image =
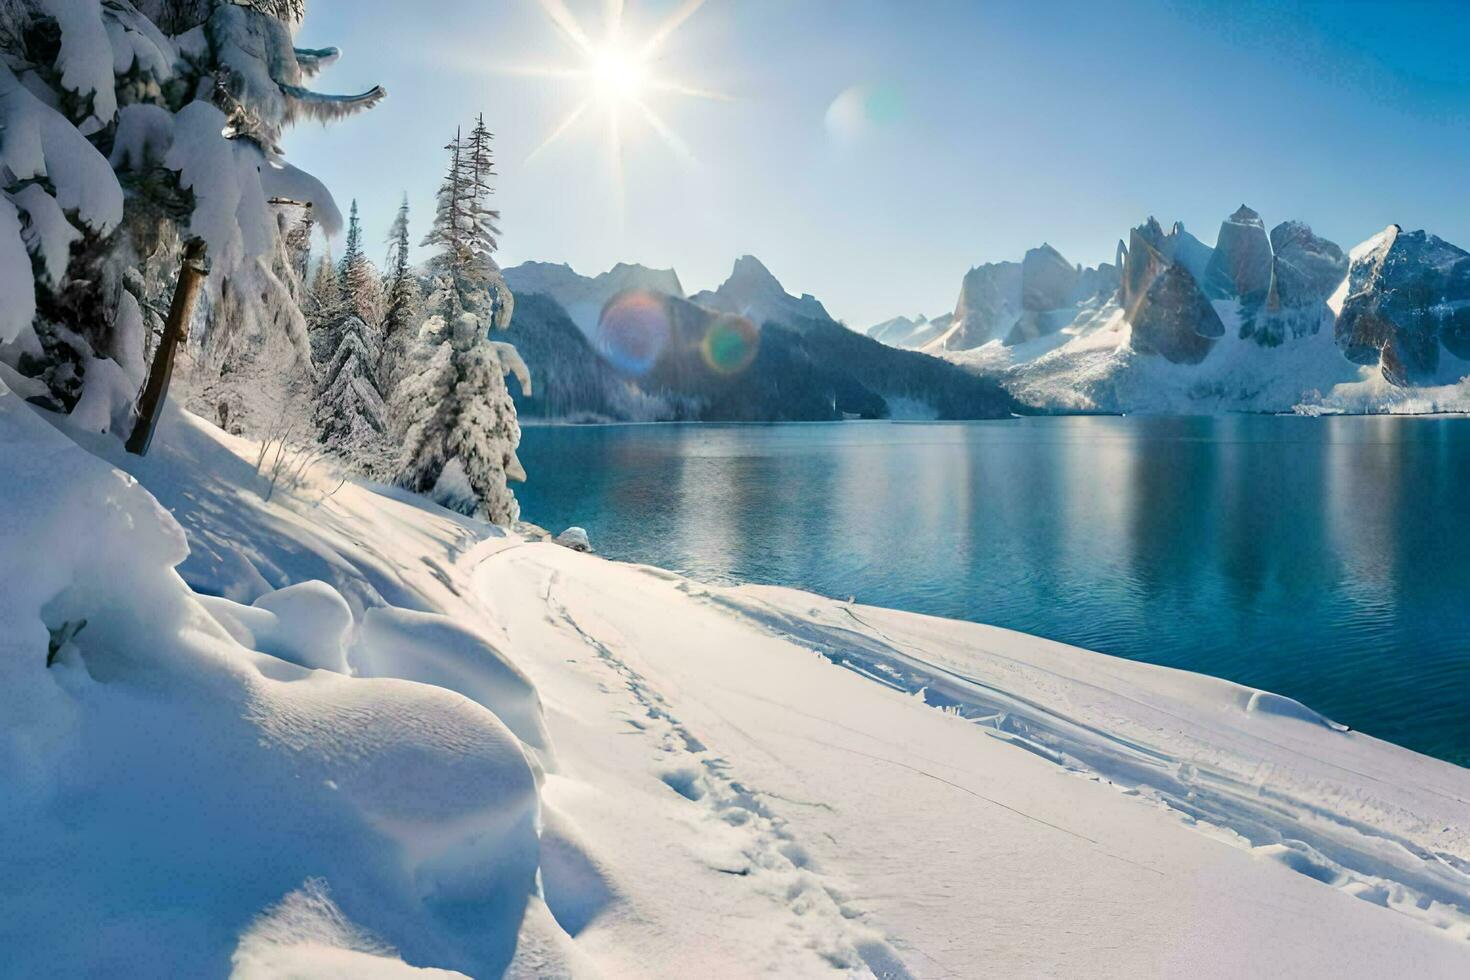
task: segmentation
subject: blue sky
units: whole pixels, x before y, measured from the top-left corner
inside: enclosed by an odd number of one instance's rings
[[[1044,240],[1085,265],[1111,259],[1116,241],[1151,213],[1213,242],[1220,220],[1244,201],[1268,222],[1300,217],[1346,248],[1394,221],[1470,247],[1470,58],[1470,18],[1463,3],[1269,3],[1151,0],[1123,3],[903,0],[707,0],[666,40],[649,72],[731,96],[727,102],[652,91],[645,100],[690,152],[674,152],[630,104],[622,104],[622,180],[617,180],[603,102],[596,103],[562,138],[528,161],[532,152],[587,93],[586,81],[502,73],[494,68],[579,64],[579,57],[535,0],[438,0],[413,11],[399,0],[314,1],[298,43],[340,45],[345,56],[316,86],[345,92],[381,82],[391,97],[370,114],[324,130],[309,124],[288,135],[288,157],[326,180],[342,202],[358,197],[370,241],[381,240],[403,190],[423,231],[453,129],[482,111],[497,137],[503,265],[531,259],[566,262],[590,275],[620,260],[675,267],[688,291],[715,286],[743,252],[758,255],[792,292],[813,292],[839,317],[859,328],[896,314],[938,313],[953,306],[962,275],[971,265],[1019,256]],[[625,35],[642,38],[680,6],[681,0],[626,0]],[[602,38],[606,0],[565,0],[593,39]]]

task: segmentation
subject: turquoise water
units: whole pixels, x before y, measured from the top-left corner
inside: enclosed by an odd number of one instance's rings
[[[831,596],[1014,628],[1115,655],[1207,673],[1290,695],[1342,723],[1432,755],[1470,765],[1470,420],[1438,418],[1231,418],[1041,418],[998,422],[556,427],[527,429],[520,455],[531,477],[520,493],[525,518],[554,530],[580,523],[604,555],[673,568],[707,581],[754,581],[801,587]]]

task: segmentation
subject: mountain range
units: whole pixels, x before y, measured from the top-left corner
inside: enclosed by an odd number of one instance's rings
[[[1470,254],[1426,232],[1391,226],[1347,253],[1300,221],[1284,221],[1268,231],[1260,215],[1243,205],[1223,221],[1211,247],[1175,223],[1167,232],[1152,216],[1117,244],[1115,263],[1088,268],[1071,264],[1048,244],[1028,251],[1019,262],[988,263],[965,274],[954,309],[938,317],[901,317],[869,327],[866,334],[889,345],[931,353],[997,380],[1027,408],[1044,411],[1207,413],[1226,411],[1284,412],[1464,411],[1470,403]]]
[[[1084,268],[1044,242],[1015,261],[989,262],[964,273],[953,309],[934,316],[895,317],[858,333],[837,322],[816,297],[791,294],[756,257],[742,256],[719,287],[687,295],[675,271],[624,263],[591,278],[562,265],[531,262],[504,271],[518,304],[510,334],[537,379],[536,394],[517,399],[524,418],[636,420],[813,420],[851,418],[994,418],[1029,412],[1079,412],[1201,414],[1236,411],[1325,413],[1470,411],[1470,254],[1428,232],[1391,226],[1346,252],[1301,221],[1282,221],[1269,230],[1259,214],[1243,205],[1223,220],[1211,246],[1177,223],[1167,229],[1152,216],[1119,240],[1113,262]]]
[[[514,343],[531,370],[535,393],[516,396],[518,411],[525,419],[761,421],[873,418],[978,419],[1008,417],[1020,407],[998,381],[939,358],[882,344],[834,321],[815,297],[790,295],[758,259],[744,255],[719,288],[686,297],[675,272],[623,264],[595,277],[581,276],[563,264],[528,263],[504,270],[504,278],[516,297],[515,315],[505,338]]]

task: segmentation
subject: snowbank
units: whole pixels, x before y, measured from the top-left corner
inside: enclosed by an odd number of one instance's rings
[[[363,679],[297,665],[342,667],[338,647],[348,605],[325,585],[296,586],[219,619],[220,601],[201,602],[173,570],[188,553],[183,529],[133,479],[82,451],[7,390],[0,390],[0,458],[7,460],[0,496],[0,665],[0,820],[7,828],[0,850],[7,877],[0,940],[8,970],[24,975],[225,975],[232,965],[281,964],[287,943],[262,940],[261,916],[289,914],[302,890],[319,909],[329,888],[336,927],[315,929],[305,942],[317,964],[373,954],[386,963],[436,965],[479,977],[516,967],[523,949],[544,949],[549,920],[537,883],[539,802],[535,773],[518,738],[491,711],[443,688],[393,678]],[[239,642],[257,635],[287,660]],[[47,663],[51,636],[69,639]]]

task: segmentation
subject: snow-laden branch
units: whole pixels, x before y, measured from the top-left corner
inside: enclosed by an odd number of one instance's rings
[[[340,49],[333,46],[319,49],[294,48],[294,53],[298,64],[304,77],[313,77],[325,68],[336,62],[340,56]]]

